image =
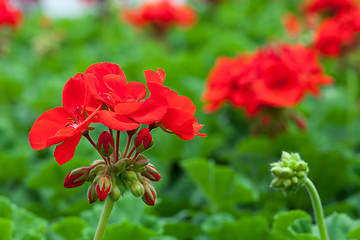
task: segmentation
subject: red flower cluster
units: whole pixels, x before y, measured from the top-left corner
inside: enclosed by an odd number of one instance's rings
[[[82,135],[88,131],[90,123],[102,123],[113,130],[126,131],[138,129],[142,123],[148,125],[150,130],[157,127],[173,133],[185,140],[191,140],[195,135],[206,136],[197,132],[203,127],[194,116],[196,108],[190,99],[184,96],[180,96],[175,92],[164,86],[165,72],[159,68],[157,72],[150,70],[144,71],[150,95],[146,98],[147,92],[145,85],[139,82],[127,82],[124,72],[118,65],[106,62],[92,65],[82,74],[78,74],[68,80],[64,87],[62,99],[63,107],[57,107],[43,113],[35,122],[29,134],[29,140],[33,150],[40,150],[55,144],[59,144],[55,150],[55,158],[59,164],[64,164],[72,158]]]
[[[146,3],[139,8],[135,9],[125,9],[122,14],[124,14],[125,20],[134,25],[140,27],[151,25],[158,29],[166,30],[173,25],[178,25],[186,27],[191,25],[195,22],[196,18],[196,14],[194,10],[189,6],[185,5],[175,5],[172,1],[168,0],[161,0],[159,1]]]
[[[212,112],[218,109],[224,102],[228,100],[236,107],[243,107],[249,115],[254,115],[261,109],[265,107],[290,107],[296,105],[303,97],[309,91],[315,95],[319,95],[319,86],[332,84],[332,80],[322,72],[315,53],[306,47],[299,45],[282,45],[277,47],[270,47],[258,50],[255,54],[241,56],[234,58],[223,57],[218,60],[215,66],[212,70],[208,78],[206,90],[203,97],[206,102],[205,108],[208,112]]]
[[[344,11],[350,10],[357,6],[357,4],[356,0],[311,0],[305,3],[305,9],[306,13],[311,14],[320,12],[325,13],[335,14]]]
[[[315,42],[314,44],[315,48],[325,55],[332,56],[337,56],[348,51],[348,50],[357,45],[357,38],[360,32],[360,5],[359,5],[344,11],[346,10],[340,12],[333,17],[324,20],[320,25],[315,35]]]
[[[7,0],[0,0],[0,27],[5,25],[9,25],[13,27],[17,27],[20,23],[22,16],[22,14],[20,10],[11,5],[9,1]]]

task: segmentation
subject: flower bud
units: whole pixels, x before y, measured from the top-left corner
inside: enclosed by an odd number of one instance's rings
[[[150,148],[153,144],[153,140],[148,128],[143,128],[145,129],[140,130],[136,137],[134,141],[134,144],[138,153],[140,153]]]
[[[144,187],[141,183],[140,181],[133,181],[130,187],[130,189],[132,193],[135,197],[142,197],[144,194]]]
[[[145,171],[141,173],[142,175],[152,181],[155,181],[156,182],[160,180],[161,176],[157,169],[151,164],[149,164],[145,166]]]
[[[93,183],[89,186],[87,194],[88,195],[88,199],[90,203],[91,204],[97,201],[98,197],[96,193],[95,186],[96,188],[96,184]]]
[[[96,192],[98,197],[100,201],[104,201],[108,195],[109,191],[110,193],[111,186],[112,186],[110,177],[107,175],[102,175],[96,185]]]
[[[131,182],[138,180],[137,175],[134,171],[127,171],[127,172],[123,174],[123,178],[128,181]]]
[[[112,187],[112,189],[109,195],[112,201],[115,202],[120,198],[121,194],[121,192],[119,188],[115,183]]]
[[[86,180],[88,178],[89,172],[86,168],[78,168],[68,173],[64,181],[64,187],[67,188],[74,188],[79,186],[83,184]]]
[[[114,166],[117,171],[117,172],[121,173],[122,172],[126,169],[127,165],[128,165],[129,159],[122,159],[124,160],[119,160]]]
[[[100,135],[96,146],[101,155],[107,157],[111,155],[114,151],[114,147],[115,147],[113,138],[109,132],[107,131],[103,131]]]
[[[143,155],[138,155],[133,164],[135,168],[139,168],[144,167],[149,163],[149,159],[148,159]]]
[[[143,202],[148,205],[151,206],[153,206],[155,204],[156,196],[156,192],[154,188],[151,188],[147,186],[149,185],[145,185],[144,190],[145,188],[144,194],[142,198]]]
[[[305,183],[307,178],[307,173],[309,170],[306,162],[304,162],[298,154],[283,152],[281,157],[281,161],[271,164],[271,171],[273,176],[275,177],[270,186],[274,188],[278,188],[283,189],[286,191],[297,190],[302,187]]]

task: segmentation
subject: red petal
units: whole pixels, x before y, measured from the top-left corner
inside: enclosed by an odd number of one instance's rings
[[[128,115],[129,117],[137,122],[144,124],[150,124],[154,122],[159,121],[164,117],[168,109],[167,103],[166,99],[165,99],[160,96],[156,96],[150,95],[150,97],[144,101],[144,102],[139,109],[138,109],[134,112]]]
[[[165,73],[161,70],[161,75],[156,72],[152,70],[145,70],[144,73],[145,77],[147,82],[152,82],[157,83],[162,85],[165,79],[165,76],[162,80],[161,76],[164,76]]]
[[[141,125],[140,124],[123,115],[119,115],[113,112],[105,110],[103,110],[98,112],[98,120],[106,126],[112,129],[121,131],[125,131],[132,130],[137,128]]]
[[[145,98],[147,93],[145,85],[140,82],[130,82],[125,86],[128,98],[139,100]]]
[[[54,136],[60,129],[64,128],[69,121],[68,119],[72,117],[67,113],[65,109],[61,107],[55,108],[46,111],[41,115],[39,117],[35,122],[32,127],[29,134],[29,140],[31,147],[35,150],[40,150],[45,148],[51,145],[64,141],[60,139],[56,142],[48,143],[48,139]]]
[[[138,108],[140,108],[143,103],[144,102],[137,101],[133,101],[131,102],[126,102],[117,104],[114,108],[115,112],[120,115],[127,115],[134,112],[135,110],[136,112]]]
[[[86,91],[85,88],[85,84],[82,77],[82,74],[77,74],[76,76],[69,79],[65,85],[63,89],[63,93],[62,98],[63,106],[66,111],[73,116],[80,116],[81,111],[83,110],[82,106],[84,105]]]
[[[126,79],[125,75],[120,66],[116,64],[107,62],[103,62],[105,63],[98,63],[94,64],[87,68],[88,69],[84,72],[87,73],[91,73],[95,75],[98,79],[102,79],[105,76],[109,74],[113,74],[121,76],[125,78]]]
[[[196,118],[192,115],[186,112],[179,109],[169,109],[165,117],[163,118],[162,123],[163,126],[174,133],[182,139],[185,140],[190,140],[194,138],[195,133],[193,125],[194,122],[197,122]]]
[[[54,154],[56,160],[60,165],[64,164],[73,158],[75,151],[76,148],[81,138],[81,133],[79,133],[65,140],[65,141],[56,147]]]

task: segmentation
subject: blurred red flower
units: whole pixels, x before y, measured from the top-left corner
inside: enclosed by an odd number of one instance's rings
[[[358,3],[354,0],[310,0],[305,3],[305,12],[309,14],[321,12],[325,13],[336,14],[341,12],[344,11],[350,10],[358,5]]]
[[[299,17],[292,13],[288,13],[284,15],[283,20],[283,24],[285,28],[286,31],[290,36],[295,37],[299,36],[302,30],[302,27],[300,22]]]
[[[22,12],[18,9],[11,5],[9,1],[7,0],[0,0],[0,26],[8,25],[11,26],[15,28],[16,27],[20,24],[22,16]]]
[[[346,50],[351,48],[357,44],[357,37],[360,32],[360,5],[359,7],[346,11],[341,12],[332,18],[326,19],[321,23],[316,33],[314,43],[315,48],[325,55],[332,56],[336,56],[346,52]]]
[[[143,27],[147,25],[151,25],[158,29],[167,30],[170,26],[174,25],[178,25],[186,27],[191,26],[195,22],[196,18],[196,14],[194,10],[189,6],[185,5],[178,5],[169,0],[160,0],[162,1],[150,2],[146,3],[139,8],[131,9],[125,9],[122,13],[126,21],[134,25],[139,27]]]
[[[277,47],[269,47],[259,50],[252,56],[241,56],[234,59],[228,58],[220,58],[211,72],[208,79],[204,99],[206,103],[205,110],[209,112],[214,112],[224,101],[229,100],[236,107],[243,107],[249,115],[255,115],[262,107],[290,107],[296,105],[309,90],[315,95],[319,94],[319,86],[331,84],[333,80],[324,74],[319,63],[318,63],[316,54],[310,49],[300,45],[282,45]]]

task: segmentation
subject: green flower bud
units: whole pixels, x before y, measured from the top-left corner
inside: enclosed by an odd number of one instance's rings
[[[113,186],[109,195],[111,200],[114,202],[115,202],[120,198],[121,194],[121,192],[119,188],[116,184],[113,184]]]
[[[133,181],[130,187],[130,189],[132,193],[135,197],[142,197],[144,194],[144,187],[141,183],[140,181]]]
[[[307,174],[309,170],[307,163],[302,160],[299,154],[295,153],[291,153],[283,152],[281,157],[281,161],[271,164],[271,174],[275,177],[270,186],[274,188],[284,189],[286,191],[298,190],[300,188],[305,184],[307,178]]]

